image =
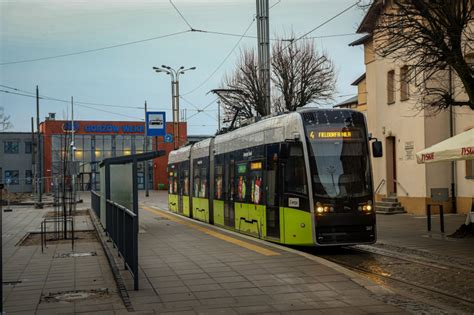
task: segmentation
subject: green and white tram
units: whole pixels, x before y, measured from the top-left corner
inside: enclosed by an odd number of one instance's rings
[[[376,242],[376,222],[373,204],[373,188],[369,150],[369,139],[364,115],[360,112],[343,109],[306,109],[302,111],[264,118],[255,123],[221,135],[181,148],[170,153],[168,166],[169,186],[169,210],[205,222],[271,241],[291,245],[320,246],[372,243]],[[379,155],[380,144],[377,140],[374,153]]]

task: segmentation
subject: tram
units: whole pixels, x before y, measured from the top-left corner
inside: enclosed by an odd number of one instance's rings
[[[376,219],[373,203],[373,186],[369,148],[369,137],[363,113],[347,109],[305,109],[301,111],[266,117],[255,123],[181,148],[170,153],[168,165],[169,193],[168,201],[170,211],[204,222],[270,241],[290,245],[317,246],[368,244],[376,242]],[[375,141],[371,146],[375,157],[381,156],[381,142]]]

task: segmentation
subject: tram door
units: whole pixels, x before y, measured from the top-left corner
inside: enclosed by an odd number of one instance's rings
[[[266,170],[266,183],[267,187],[266,202],[267,205],[266,210],[266,229],[268,237],[276,238],[280,239],[280,228],[279,205],[279,187],[278,183],[280,174],[279,169],[279,145],[277,144],[267,145],[266,152],[267,161]]]
[[[235,226],[235,220],[234,197],[234,189],[235,167],[235,160],[228,160],[229,156],[227,155],[225,158],[225,168],[224,177],[225,188],[224,217],[224,223],[226,226],[234,228]]]
[[[178,213],[182,214],[183,212],[183,203],[184,183],[184,173],[185,169],[183,163],[182,163],[177,166],[178,176],[177,181],[178,179],[178,192],[177,190],[178,196]]]

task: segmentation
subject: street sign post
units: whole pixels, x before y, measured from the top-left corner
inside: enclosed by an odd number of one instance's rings
[[[149,136],[164,136],[166,132],[166,113],[164,112],[147,112],[146,115],[146,131],[147,131],[146,135]]]

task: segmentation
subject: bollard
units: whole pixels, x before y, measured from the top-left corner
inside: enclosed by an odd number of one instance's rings
[[[427,206],[427,225],[428,231],[431,231],[431,206],[429,203]]]
[[[441,233],[444,233],[444,216],[443,205],[439,205],[440,209],[440,225]]]

